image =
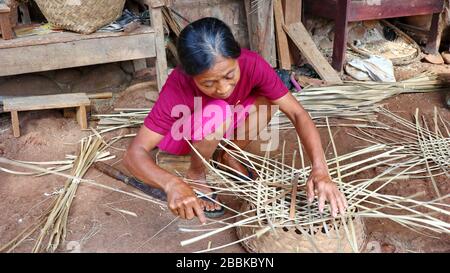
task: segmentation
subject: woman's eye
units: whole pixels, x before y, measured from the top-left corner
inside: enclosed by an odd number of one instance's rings
[[[234,77],[234,73],[231,73],[227,75],[226,78],[227,79],[233,79]]]

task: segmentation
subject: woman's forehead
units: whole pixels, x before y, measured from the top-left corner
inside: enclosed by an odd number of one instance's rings
[[[203,78],[201,79],[217,78],[225,76],[233,70],[235,69],[238,62],[236,59],[219,57],[216,61],[214,65],[209,69],[196,76],[194,76],[198,79]]]

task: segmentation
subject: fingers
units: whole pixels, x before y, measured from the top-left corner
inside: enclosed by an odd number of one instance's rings
[[[318,199],[318,204],[319,212],[322,213],[323,213],[325,205],[325,200],[327,199],[325,193],[320,193]]]
[[[331,213],[333,217],[336,217],[339,210],[339,209],[335,195],[333,193],[329,193],[327,198],[331,208]]]
[[[190,220],[194,218],[196,216],[198,217],[201,223],[206,223],[206,218],[204,214],[203,209],[201,208],[199,200],[195,197],[189,197],[182,201],[180,201],[174,202],[169,205],[169,207],[173,214],[178,216],[183,219],[187,219]]]
[[[317,189],[318,193],[318,203],[319,213],[323,213],[325,207],[325,203],[328,202],[330,206],[330,212],[333,217],[337,217],[338,213],[344,215],[347,207],[347,203],[346,199],[342,193],[338,189],[334,184],[322,184],[319,186],[315,185]],[[308,202],[312,196],[314,196],[314,183],[310,183],[310,185],[307,184],[307,194]]]
[[[179,207],[178,210],[178,214],[182,219],[186,219],[185,210],[185,208],[183,207]]]
[[[180,215],[178,213],[178,209],[175,203],[174,202],[170,202],[168,208],[169,206],[169,208],[174,215],[176,216]]]
[[[337,203],[338,209],[340,214],[345,215],[345,211],[347,207],[345,198],[343,194],[339,192],[338,191],[335,195],[335,196]]]
[[[308,180],[306,184],[306,187],[307,199],[309,203],[312,203],[314,199],[314,185],[312,180]]]
[[[206,218],[204,214],[203,210],[200,205],[198,201],[196,200],[195,204],[193,205],[193,209],[195,214],[199,219],[202,224],[206,223]]]

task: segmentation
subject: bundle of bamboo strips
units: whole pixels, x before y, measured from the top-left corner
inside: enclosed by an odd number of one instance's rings
[[[320,87],[310,87],[304,88],[302,92],[292,94],[298,100],[315,121],[326,118],[341,118],[350,120],[365,121],[375,121],[376,117],[377,109],[382,101],[393,96],[405,93],[429,92],[450,90],[450,85],[447,81],[440,79],[437,75],[426,73],[405,81],[394,83],[366,82],[346,81],[343,85]],[[288,119],[282,112],[279,111],[275,114],[280,118],[274,120],[270,125],[285,129],[293,128],[291,123]]]
[[[236,243],[242,243],[262,236],[268,232],[278,232],[278,240],[283,240],[283,228],[299,230],[311,243],[311,248],[320,250],[320,243],[316,239],[314,230],[323,227],[327,235],[331,237],[327,230],[329,225],[334,226],[342,226],[345,230],[345,238],[355,252],[362,250],[350,220],[357,217],[366,218],[384,218],[389,219],[417,232],[425,230],[441,233],[450,233],[450,224],[440,219],[439,216],[450,216],[449,205],[438,201],[448,199],[449,195],[443,196],[435,200],[427,201],[421,201],[413,199],[421,194],[405,197],[381,194],[380,190],[387,185],[397,180],[404,178],[404,173],[426,161],[418,157],[407,158],[401,152],[405,147],[390,148],[381,144],[372,146],[341,156],[336,155],[333,159],[327,161],[332,179],[336,182],[347,198],[349,205],[347,213],[339,218],[333,218],[328,207],[323,213],[319,213],[317,202],[307,205],[306,198],[305,185],[311,168],[305,166],[300,140],[298,149],[302,168],[298,169],[294,168],[295,162],[291,166],[284,164],[284,150],[282,161],[271,159],[269,153],[262,157],[241,150],[231,142],[225,140],[225,145],[220,145],[225,151],[258,174],[258,178],[254,180],[247,180],[233,175],[225,171],[228,167],[215,161],[223,170],[214,168],[208,162],[204,162],[220,179],[208,182],[216,193],[236,195],[249,205],[250,210],[240,212],[230,209],[235,215],[219,221],[212,221],[205,225],[200,226],[180,227],[181,232],[203,232],[203,234],[181,242],[182,246],[188,245],[229,229],[239,227],[252,227],[259,231],[229,244],[198,251],[203,252],[217,250]],[[400,166],[392,166],[374,177],[363,179],[353,179],[354,176],[368,169],[402,160],[408,167],[401,170]],[[296,192],[296,199],[292,198],[293,188],[291,181],[294,176],[298,176],[298,184]],[[292,200],[296,200],[294,206],[296,210],[292,213]],[[292,156],[294,162],[297,153]],[[333,146],[336,153],[335,145],[332,139]],[[196,185],[196,180],[190,182]],[[374,190],[369,189],[378,185]]]
[[[309,113],[319,127],[325,127],[324,119],[328,117],[360,122],[360,123],[351,123],[345,124],[340,121],[335,121],[330,124],[333,126],[343,126],[377,128],[375,125],[368,125],[368,123],[377,121],[377,110],[383,100],[402,93],[427,92],[450,90],[450,85],[443,80],[440,80],[437,75],[427,73],[408,80],[396,83],[362,82],[356,82],[350,81],[338,86],[316,87],[305,87],[301,93],[293,93],[294,96]],[[133,127],[140,127],[143,123],[145,118],[151,109],[130,109],[115,109],[116,113],[97,115],[93,115],[93,118],[99,119],[98,128],[100,134],[122,128]],[[269,125],[281,129],[290,129],[294,128],[289,119],[279,110]]]
[[[95,162],[109,160],[115,157],[111,155],[106,149],[125,136],[114,137],[107,143],[97,132],[95,137],[82,138],[81,142],[79,155],[75,156],[69,155],[65,161],[35,162],[12,160],[0,157],[0,163],[33,170],[33,172],[27,172],[11,170],[4,167],[0,167],[0,171],[18,175],[30,175],[39,176],[51,174],[55,174],[67,178],[64,188],[58,193],[58,197],[52,204],[48,210],[33,224],[23,231],[8,243],[0,248],[0,252],[6,251],[11,252],[27,238],[40,229],[38,237],[32,251],[39,252],[43,250],[54,252],[61,242],[65,241],[67,230],[67,221],[69,216],[70,208],[80,183],[84,183],[110,190],[123,193],[137,198],[161,205],[162,203],[151,198],[115,189],[83,178],[90,166]],[[63,173],[70,168],[71,170],[70,174]],[[53,165],[46,168],[39,167],[39,165],[44,166]],[[46,246],[43,246],[44,240],[48,240]]]

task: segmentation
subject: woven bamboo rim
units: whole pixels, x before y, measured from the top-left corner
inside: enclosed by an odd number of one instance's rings
[[[57,27],[85,34],[89,34],[94,32],[100,28],[112,22],[121,16],[124,5],[126,0],[35,0],[44,15],[49,22]]]
[[[421,58],[421,49],[419,45],[411,38],[397,27],[385,20],[381,20],[380,22],[385,25],[390,27],[395,31],[397,35],[401,37],[407,42],[411,44],[416,50],[415,49],[415,54],[405,57],[394,58],[390,58],[390,59],[394,65],[398,66],[410,64],[419,61]],[[351,50],[363,56],[368,57],[372,56],[373,54],[369,51],[357,48],[353,44],[349,43],[348,42],[348,46],[352,49]]]

